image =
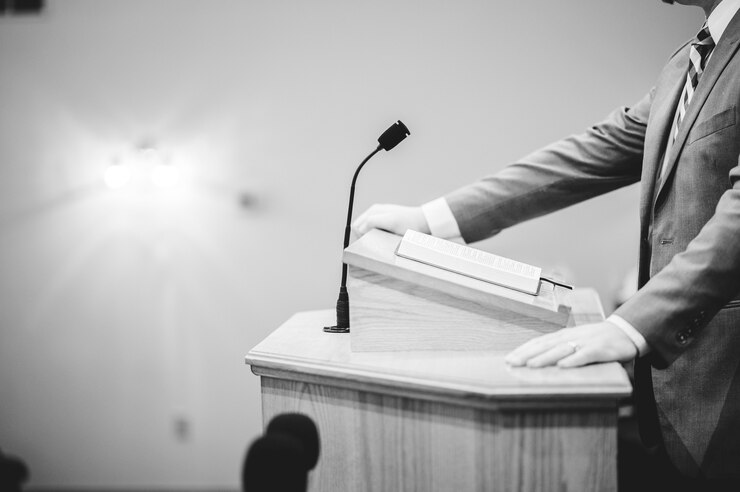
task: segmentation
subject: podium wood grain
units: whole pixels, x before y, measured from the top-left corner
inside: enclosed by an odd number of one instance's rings
[[[466,406],[335,387],[329,385],[263,378],[263,412],[265,424],[278,413],[299,412],[312,416],[319,429],[322,445],[320,464],[311,473],[311,491],[616,491],[616,445],[615,412],[602,409],[583,411],[561,409],[488,411]]]
[[[349,350],[349,336],[324,334],[320,329],[333,319],[334,313],[328,310],[298,313],[247,354],[247,361],[262,380],[262,407],[265,426],[278,413],[295,411],[307,414],[317,422],[322,442],[321,458],[311,476],[310,491],[365,491],[408,490],[441,491],[555,491],[616,490],[616,425],[618,401],[632,390],[626,375],[619,364],[601,364],[573,370],[512,368],[505,365],[502,358],[516,343],[504,340],[496,351],[380,352],[354,353]],[[596,293],[590,290],[574,291],[573,321],[577,324],[603,319]]]

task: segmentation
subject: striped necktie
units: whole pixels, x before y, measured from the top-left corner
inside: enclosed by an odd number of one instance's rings
[[[673,140],[675,141],[680,126],[698,84],[699,79],[703,72],[710,55],[715,46],[715,43],[711,36],[706,22],[693,42],[692,42],[689,55],[689,67],[681,101],[679,105],[675,128],[673,135]]]

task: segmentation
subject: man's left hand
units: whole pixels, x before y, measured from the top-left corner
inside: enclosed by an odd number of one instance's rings
[[[607,321],[562,329],[555,332],[532,339],[520,346],[505,357],[505,361],[512,366],[526,366],[536,368],[554,365],[561,367],[576,367],[599,362],[618,361],[622,362],[631,360],[638,355],[637,348],[628,336],[617,326]]]

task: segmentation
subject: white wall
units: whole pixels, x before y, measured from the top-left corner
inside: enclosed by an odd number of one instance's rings
[[[236,486],[243,449],[261,431],[258,380],[242,362],[246,352],[295,311],[332,307],[336,299],[347,189],[352,172],[383,129],[400,117],[413,134],[392,153],[378,155],[362,173],[355,209],[361,211],[374,201],[420,203],[499,168],[539,146],[596,122],[614,107],[636,101],[649,87],[674,47],[695,33],[702,21],[700,11],[639,0],[532,0],[524,2],[412,0],[249,0],[50,0],[42,17],[0,19],[0,447],[27,459],[36,486],[173,487]],[[481,246],[524,261],[571,270],[574,284],[596,286],[608,304],[622,276],[637,260],[637,188],[633,187],[512,229]],[[189,176],[180,188],[161,193],[143,183],[111,192],[102,185],[101,175],[114,157],[125,155],[143,139],[154,139]],[[257,203],[247,210],[238,206],[240,192],[252,195]],[[188,435],[177,437],[177,419],[190,424]]]

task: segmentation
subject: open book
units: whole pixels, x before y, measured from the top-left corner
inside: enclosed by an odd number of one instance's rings
[[[532,295],[537,295],[539,289],[542,269],[480,250],[408,229],[396,250],[396,255],[484,281],[520,291]]]

